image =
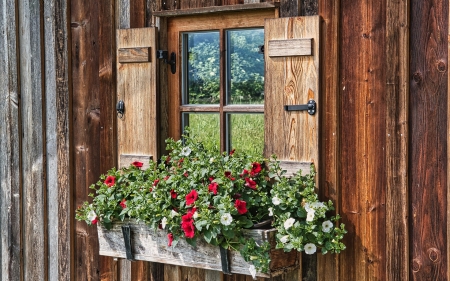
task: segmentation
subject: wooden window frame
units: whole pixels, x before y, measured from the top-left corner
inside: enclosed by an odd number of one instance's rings
[[[169,73],[168,81],[169,105],[168,109],[169,129],[169,136],[178,139],[181,137],[182,112],[215,112],[219,113],[220,125],[220,148],[222,152],[226,150],[226,118],[227,113],[264,113],[264,104],[252,105],[225,105],[225,83],[226,69],[224,68],[226,57],[224,54],[225,50],[225,30],[245,28],[264,28],[264,22],[266,18],[274,18],[278,17],[278,10],[274,8],[253,11],[227,12],[168,18],[168,53],[175,52],[177,56],[176,65],[177,72],[174,74]],[[182,105],[182,33],[186,32],[205,31],[214,30],[219,31],[220,45],[220,103],[216,105]]]

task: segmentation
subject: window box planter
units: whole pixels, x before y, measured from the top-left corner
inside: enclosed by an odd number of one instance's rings
[[[107,230],[102,226],[98,226],[98,234],[100,249],[100,255],[122,258],[127,258],[127,252],[122,231],[122,226],[129,226],[131,235],[131,253],[134,260],[138,260],[163,263],[182,266],[193,267],[230,273],[250,275],[249,268],[251,264],[245,261],[239,253],[234,251],[225,251],[229,264],[229,272],[223,270],[224,262],[221,253],[220,247],[209,244],[202,239],[197,239],[197,243],[195,248],[182,239],[173,247],[167,246],[167,232],[163,230],[153,230],[144,224],[131,220],[127,220],[115,223],[111,229]],[[271,277],[299,267],[299,263],[297,250],[286,253],[281,249],[275,249],[275,229],[254,229],[252,230],[246,230],[247,234],[253,237],[257,243],[269,241],[271,245],[270,256],[271,256],[270,273],[265,273],[257,272],[256,276],[263,277]]]

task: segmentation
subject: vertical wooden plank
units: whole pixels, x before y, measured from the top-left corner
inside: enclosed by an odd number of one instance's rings
[[[448,219],[446,210],[447,206],[448,186],[447,164],[448,150],[447,145],[448,133],[445,129],[448,123],[448,57],[449,5],[448,1],[423,1],[411,0],[410,65],[410,132],[411,136],[409,166],[409,186],[411,209],[410,271],[412,280],[432,279],[437,280],[447,280],[448,269],[447,250],[447,227]]]
[[[188,267],[183,267],[185,266],[179,268],[181,268],[181,280],[186,281],[184,280],[191,281],[206,281],[205,278],[205,270],[203,269]]]
[[[46,149],[46,156],[47,170],[46,174],[48,195],[47,199],[48,205],[48,222],[58,222],[48,227],[48,244],[54,246],[48,247],[49,260],[48,265],[48,280],[70,280],[73,267],[71,255],[72,242],[71,227],[72,216],[71,207],[71,183],[70,178],[71,174],[70,167],[69,101],[70,99],[68,87],[68,56],[67,41],[68,37],[67,22],[67,7],[65,2],[60,2],[49,0],[44,2],[44,15],[45,49],[45,73]]]
[[[318,112],[321,114],[320,133],[321,137],[319,146],[321,163],[320,170],[322,171],[319,180],[319,193],[320,199],[325,201],[332,200],[335,206],[336,213],[340,213],[339,194],[340,185],[339,182],[339,168],[338,164],[339,160],[339,109],[340,105],[339,94],[339,24],[339,1],[320,0],[319,3],[319,13],[323,20],[321,24],[322,39],[321,58],[321,88],[322,110]],[[317,280],[338,280],[339,272],[339,259],[337,255],[326,254],[328,255],[317,255],[318,261]]]
[[[319,0],[301,0],[300,9],[300,15],[305,16],[311,16],[319,14]]]
[[[130,28],[130,21],[131,23],[130,14],[130,1],[132,0],[117,0],[118,6],[118,14],[117,12],[118,19],[117,21],[119,29],[123,29]]]
[[[165,264],[164,267],[164,281],[186,281],[181,279],[181,267],[167,264]]]
[[[280,0],[280,17],[295,17],[300,15],[301,11],[301,0]]]
[[[145,16],[146,8],[145,10],[146,4],[146,0],[136,0],[131,2],[130,5],[130,28],[138,28],[145,27]]]
[[[341,129],[339,134],[340,140],[341,191],[340,195],[341,213],[348,232],[343,242],[349,247],[339,255],[340,280],[386,280],[386,254],[385,250],[386,240],[385,208],[386,164],[385,148],[386,142],[386,110],[385,87],[386,76],[385,63],[385,27],[386,7],[385,2],[375,1],[351,1],[346,0],[341,1],[340,30],[340,118]]]
[[[0,182],[1,190],[0,203],[3,207],[0,211],[0,223],[2,226],[0,229],[0,279],[7,281],[21,280],[23,263],[21,257],[22,240],[20,235],[22,222],[21,213],[21,208],[20,171],[20,131],[19,84],[17,39],[16,32],[18,25],[16,15],[17,8],[15,1],[1,0],[0,6],[0,98],[3,102],[0,105]]]
[[[73,139],[74,190],[74,207],[80,206],[84,201],[89,200],[88,194],[93,191],[88,188],[91,184],[96,182],[101,173],[101,156],[100,151],[102,150],[100,116],[101,109],[100,102],[101,98],[99,90],[99,56],[98,23],[99,13],[98,6],[102,1],[95,1],[84,0],[80,1],[71,1],[71,17],[72,83],[73,99],[72,106]],[[97,232],[95,227],[88,227],[85,222],[74,222],[75,230],[75,261],[74,280],[99,280],[99,262]]]
[[[42,27],[41,1],[19,0],[19,20],[20,64],[22,130],[22,169],[23,207],[23,242],[24,280],[47,280],[47,235],[45,175],[44,148],[45,144],[44,133],[45,127],[43,107],[43,73],[45,64],[42,58]]]
[[[386,193],[386,280],[408,280],[409,255],[408,210],[408,149],[408,109],[409,51],[409,36],[407,27],[409,18],[409,1],[387,1],[386,14],[386,52],[385,56],[386,64],[386,136],[386,173],[387,178]]]

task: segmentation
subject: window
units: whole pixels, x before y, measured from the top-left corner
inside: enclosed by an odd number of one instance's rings
[[[209,146],[218,146],[223,151],[229,151],[234,148],[252,153],[262,154],[264,146],[264,57],[259,48],[264,44],[264,18],[274,17],[274,11],[267,10],[210,16],[184,17],[169,19],[168,25],[169,31],[169,42],[173,43],[169,48],[169,52],[176,50],[178,60],[177,69],[182,70],[173,75],[169,74],[170,132],[171,136],[178,138],[182,128],[189,126],[192,132],[201,137],[205,144]]]

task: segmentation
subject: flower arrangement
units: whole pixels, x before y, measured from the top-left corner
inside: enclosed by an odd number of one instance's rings
[[[128,167],[117,170],[113,168],[96,183],[90,187],[95,190],[92,203],[86,202],[76,210],[76,219],[85,221],[90,225],[102,223],[108,230],[115,221],[131,218],[144,222],[150,227],[167,231],[167,245],[175,247],[180,238],[195,246],[196,239],[202,239],[211,244],[234,250],[239,251],[246,261],[254,264],[250,271],[253,276],[256,271],[267,272],[269,268],[269,243],[258,245],[253,239],[245,236],[242,230],[252,228],[256,223],[266,220],[271,220],[271,226],[277,229],[277,247],[288,251],[295,250],[313,254],[319,247],[324,255],[328,252],[337,253],[346,248],[341,241],[346,232],[343,224],[337,225],[338,216],[328,216],[328,211],[333,210],[332,202],[320,202],[315,191],[315,173],[313,167],[310,174],[304,175],[298,173],[292,178],[284,177],[284,173],[275,157],[266,160],[261,156],[250,156],[234,150],[228,154],[205,150],[202,144],[193,137],[184,136],[183,141],[166,140],[169,156],[163,156],[158,163],[151,161],[148,169],[142,169],[142,163],[134,162]]]

